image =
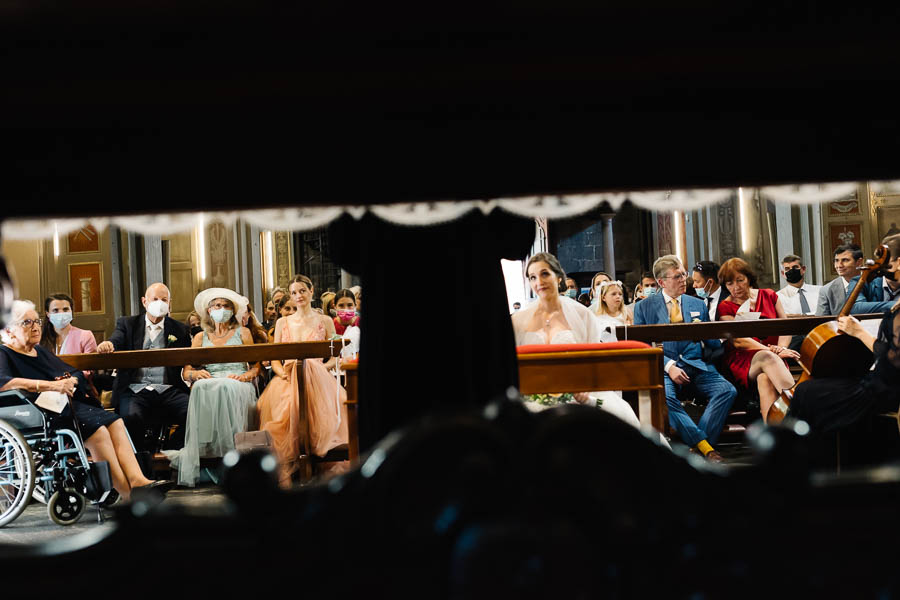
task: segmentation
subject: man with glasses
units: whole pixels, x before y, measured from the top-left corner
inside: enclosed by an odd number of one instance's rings
[[[722,462],[722,457],[714,448],[736,394],[736,388],[721,376],[714,366],[704,361],[704,344],[713,349],[722,346],[719,339],[712,340],[667,342],[663,343],[666,397],[671,427],[677,430],[682,440],[712,462]],[[653,272],[661,291],[638,303],[634,310],[634,325],[703,322],[709,322],[709,310],[703,300],[685,294],[687,275],[679,258],[673,255],[659,257],[653,266]],[[677,396],[678,390],[687,387],[697,396],[708,399],[708,403],[698,424],[694,423],[683,407]]]
[[[113,403],[122,417],[138,450],[146,450],[144,439],[147,428],[152,423],[180,425],[166,448],[178,449],[184,446],[184,435],[189,399],[189,391],[181,376],[182,366],[132,369],[120,369],[117,374],[113,391]],[[97,352],[104,353],[116,351],[191,347],[191,335],[186,325],[168,316],[170,307],[170,292],[163,283],[154,283],[148,287],[141,300],[146,313],[119,318],[115,330],[109,339],[98,345]]]

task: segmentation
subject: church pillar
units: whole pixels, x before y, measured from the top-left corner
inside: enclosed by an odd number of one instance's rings
[[[794,253],[793,227],[791,206],[783,203],[775,203],[774,206],[776,245],[776,254],[775,261],[778,265],[779,273],[776,277],[779,282],[779,288],[787,284],[786,280],[780,275],[781,261],[784,256]],[[808,256],[803,258],[808,261]]]
[[[163,267],[162,244],[161,236],[155,235],[143,235],[144,262],[145,284],[144,289],[140,290],[141,296],[149,284],[163,281]]]
[[[614,248],[613,219],[616,213],[603,213],[601,216],[603,223],[603,236],[604,258],[604,270],[609,274],[612,279],[616,279]]]

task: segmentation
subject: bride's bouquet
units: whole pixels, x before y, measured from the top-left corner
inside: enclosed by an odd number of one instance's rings
[[[523,401],[530,402],[543,406],[555,406],[560,404],[564,404],[575,401],[573,393],[554,393],[552,394],[541,394],[523,395]]]
[[[546,393],[544,394],[539,394],[523,395],[522,398],[526,403],[529,403],[537,409],[541,409],[569,403],[577,403],[573,393]],[[603,401],[598,398],[596,406],[600,406]]]

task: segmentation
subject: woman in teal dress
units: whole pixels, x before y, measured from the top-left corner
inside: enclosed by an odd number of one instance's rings
[[[234,434],[251,429],[255,424],[256,391],[252,382],[258,375],[260,365],[243,363],[220,363],[198,368],[186,365],[181,376],[192,386],[186,425],[185,445],[182,450],[166,452],[178,474],[178,485],[195,486],[200,474],[200,457],[221,457],[234,447]],[[250,330],[239,325],[247,309],[248,299],[231,290],[223,288],[212,288],[203,291],[195,298],[195,308],[201,316],[202,331],[193,338],[192,347],[215,347],[254,344]]]

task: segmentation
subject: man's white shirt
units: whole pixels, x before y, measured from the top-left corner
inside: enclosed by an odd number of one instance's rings
[[[812,315],[816,313],[816,309],[819,301],[819,294],[822,286],[805,283],[800,288],[789,285],[784,287],[777,292],[786,314],[792,314],[796,315],[803,314],[800,301],[799,290],[802,289],[806,298],[809,309],[806,314]],[[845,281],[845,286],[849,283]]]

